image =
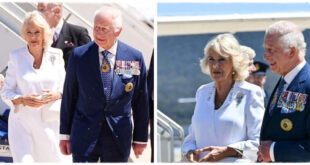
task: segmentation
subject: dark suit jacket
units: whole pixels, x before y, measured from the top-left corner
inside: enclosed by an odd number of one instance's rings
[[[120,41],[118,41],[116,60],[131,61],[139,61],[141,74],[137,76],[133,75],[131,78],[121,75],[116,74],[115,69],[113,75],[112,91],[109,104],[107,104],[105,95],[103,91],[103,84],[101,79],[98,52],[98,46],[93,42],[74,49],[69,60],[64,87],[61,109],[60,130],[60,134],[70,134],[71,150],[73,154],[83,156],[88,156],[93,150],[100,133],[101,126],[105,119],[112,132],[115,143],[115,147],[119,147],[125,156],[129,156],[131,145],[132,136],[134,141],[147,142],[148,134],[148,98],[146,73],[146,69],[142,53]],[[133,89],[129,92],[125,92],[125,85],[130,82],[133,83]],[[132,133],[131,112],[131,108],[133,112],[134,128]]]
[[[151,162],[154,162],[154,101],[152,97],[152,96],[154,89],[154,49],[152,55],[150,65],[148,72],[147,79],[148,90],[149,96],[149,113],[150,123],[150,127],[151,151]]]
[[[279,81],[276,86],[271,96],[265,113],[261,130],[261,135],[260,140],[262,141],[269,140],[277,142],[274,147],[274,154],[276,162],[303,162],[310,161],[310,95],[310,68],[309,64],[306,64],[293,80],[286,90],[288,91],[302,93],[308,95],[307,100],[305,107],[303,111],[295,111],[291,113],[281,113],[281,108],[277,108],[277,104],[270,115],[269,113],[270,105],[279,84]],[[292,123],[292,129],[288,131],[283,130],[281,127],[281,121],[284,119],[289,119]]]
[[[75,47],[81,46],[91,41],[91,39],[86,28],[85,28],[75,25],[65,22],[64,23],[58,38],[54,47],[62,49],[63,53],[63,56],[65,64],[65,68],[67,68],[69,56],[71,55],[72,51]]]

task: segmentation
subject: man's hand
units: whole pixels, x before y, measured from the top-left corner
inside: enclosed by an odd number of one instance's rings
[[[138,157],[139,159],[139,157],[143,152],[147,145],[148,144],[143,144],[133,143],[132,145],[134,152],[134,153],[137,159]]]
[[[270,147],[272,143],[272,141],[261,141],[261,143],[259,147],[258,146],[259,151],[257,153],[258,157],[258,161],[261,162],[271,162],[270,154],[269,150],[270,152]]]
[[[60,142],[59,146],[62,154],[65,155],[70,155],[71,154],[70,147],[70,140],[60,140]]]

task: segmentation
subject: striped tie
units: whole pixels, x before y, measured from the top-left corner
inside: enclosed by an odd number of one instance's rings
[[[281,95],[284,89],[284,84],[285,86],[286,82],[283,77],[282,79],[281,77],[281,80],[278,86],[276,94],[277,94],[276,105],[272,107],[269,111],[270,115],[274,109],[278,107],[278,105],[277,105],[279,101]]]
[[[108,102],[109,102],[111,93],[112,81],[112,70],[109,59],[108,57],[110,53],[106,50],[101,52],[104,58],[103,57],[102,65],[107,64],[108,64],[108,69],[109,67],[108,71],[104,71],[103,72],[102,67],[100,68],[101,72],[101,76],[103,84],[104,93],[106,97],[107,101]]]
[[[57,42],[57,36],[56,31],[53,36],[53,40],[52,47],[55,47]]]

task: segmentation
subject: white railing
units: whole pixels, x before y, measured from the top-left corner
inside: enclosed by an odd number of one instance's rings
[[[184,140],[184,131],[182,127],[174,121],[159,110],[157,110],[157,126],[158,124],[157,134],[160,135],[160,145],[161,147],[159,151],[158,149],[158,155],[160,155],[161,160],[158,160],[158,162],[176,162],[181,160],[177,160],[177,157],[181,155],[181,150],[175,150],[175,142],[178,141],[182,144]]]

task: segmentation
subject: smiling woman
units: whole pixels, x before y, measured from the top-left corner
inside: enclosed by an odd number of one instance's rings
[[[50,47],[52,39],[51,34],[51,30],[48,24],[39,12],[34,11],[26,14],[21,30],[21,34],[27,44],[22,48],[14,50],[10,53],[10,59],[8,63],[8,69],[6,73],[5,81],[1,96],[11,109],[8,123],[10,148],[14,162],[61,162],[63,159],[58,146],[59,136],[59,116],[60,104],[58,104],[61,98],[65,73],[64,68],[64,63],[61,50]]]

